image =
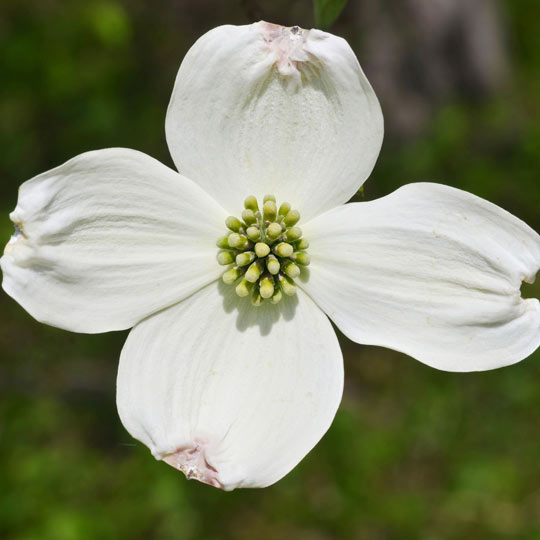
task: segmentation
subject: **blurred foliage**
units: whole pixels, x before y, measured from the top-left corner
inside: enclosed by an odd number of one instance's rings
[[[314,0],[315,20],[316,27],[325,30],[329,29],[341,13],[346,4],[347,0]]]
[[[152,459],[148,451],[129,437],[118,420],[115,405],[115,371],[125,332],[93,336],[72,334],[38,324],[4,293],[0,294],[0,538],[21,540],[138,539],[324,540],[329,539],[540,539],[540,353],[511,368],[469,375],[438,372],[393,351],[359,346],[342,339],[346,364],[346,387],[342,406],[327,436],[288,477],[266,490],[225,493],[187,480],[173,469]],[[40,1],[3,0],[0,9],[0,208],[0,235],[6,242],[12,230],[7,214],[15,206],[17,185],[24,180],[83,151],[112,145],[137,148],[171,165],[162,131],[165,111],[179,61],[199,34],[217,24],[249,22],[249,6],[208,0],[199,3],[166,1],[158,6],[138,0]],[[472,101],[464,94],[445,104],[423,136],[407,141],[388,138],[376,168],[364,191],[367,199],[381,196],[409,181],[441,181],[495,201],[540,230],[540,187],[537,176],[540,164],[540,63],[539,2],[507,0],[504,6],[512,65],[512,80],[504,92],[489,101]],[[284,16],[275,21],[310,26],[310,2],[279,2]],[[347,7],[338,23],[346,36],[359,32],[359,22],[347,16]],[[540,296],[539,284],[526,288],[526,296]],[[392,133],[392,118],[386,118],[387,131]]]

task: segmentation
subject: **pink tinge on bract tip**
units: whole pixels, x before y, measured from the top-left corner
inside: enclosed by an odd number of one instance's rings
[[[275,55],[276,61],[276,66],[280,74],[285,77],[291,77],[296,81],[300,81],[301,75],[298,63],[308,61],[308,55],[304,48],[308,36],[310,31],[301,28],[297,26],[287,27],[265,22],[261,22],[259,25],[263,38],[269,49]]]
[[[164,456],[162,460],[174,468],[183,472],[188,480],[195,479],[206,484],[223,489],[223,485],[219,480],[219,475],[217,469],[212,466],[206,458],[204,446],[200,443],[196,443],[192,446],[185,446],[180,448],[175,452]]]

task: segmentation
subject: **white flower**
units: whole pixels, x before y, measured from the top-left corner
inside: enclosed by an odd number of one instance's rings
[[[154,456],[205,482],[227,489],[268,486],[289,472],[317,442],[331,424],[341,398],[343,382],[342,354],[327,315],[352,341],[397,349],[435,368],[454,371],[486,370],[518,362],[536,350],[540,341],[540,303],[519,297],[522,281],[532,282],[540,265],[540,237],[524,223],[498,207],[465,192],[435,184],[410,184],[377,201],[343,205],[359,188],[374,166],[383,138],[383,122],[379,104],[346,41],[323,32],[259,23],[243,27],[223,26],[208,32],[190,49],[180,68],[166,119],[167,140],[180,175],[138,151],[110,149],[86,153],[23,184],[12,219],[17,230],[1,261],[4,289],[39,321],[70,330],[90,333],[133,328],[122,351],[118,379],[118,409],[126,430],[149,447]],[[297,293],[274,304],[255,295],[256,308],[232,287],[220,279],[223,269],[216,261],[216,240],[224,234],[226,216],[240,213],[244,199],[252,194],[260,201],[267,192],[291,204],[301,212],[304,236],[310,244],[311,265],[297,278]],[[235,246],[253,252],[245,228],[230,220]],[[263,264],[253,270],[241,294],[256,290]],[[269,273],[264,298],[282,290]],[[297,230],[278,242],[296,246]],[[273,222],[277,207],[267,206],[267,219]],[[280,270],[291,250],[283,247]],[[283,292],[294,293],[292,281],[285,283]],[[264,258],[268,251],[263,245],[256,254]],[[226,253],[219,256],[222,263],[231,261]],[[241,256],[250,264],[254,255]]]

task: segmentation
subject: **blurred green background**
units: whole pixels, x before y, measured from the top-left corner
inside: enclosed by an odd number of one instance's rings
[[[292,473],[271,488],[227,493],[190,481],[153,457],[123,430],[115,409],[115,379],[118,356],[127,333],[76,335],[38,324],[2,291],[0,305],[0,538],[21,540],[130,539],[264,539],[303,540],[349,539],[540,539],[540,351],[522,363],[506,369],[469,375],[438,372],[400,354],[379,348],[358,346],[340,337],[345,352],[346,384],[342,406],[328,434]],[[330,31],[348,38],[381,99],[387,133],[381,157],[362,195],[367,200],[387,194],[404,183],[419,180],[437,181],[470,191],[501,205],[540,230],[540,101],[540,3],[536,0],[493,2],[489,0],[351,0]],[[0,235],[6,243],[12,230],[7,213],[15,207],[19,183],[84,151],[115,145],[139,149],[172,166],[164,138],[164,117],[178,65],[190,45],[204,32],[223,23],[243,24],[262,18],[275,22],[311,27],[314,23],[311,1],[127,0],[1,0],[0,13]],[[523,289],[525,296],[540,296],[538,284]]]

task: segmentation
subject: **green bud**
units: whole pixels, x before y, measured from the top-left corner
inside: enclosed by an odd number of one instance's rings
[[[300,239],[302,235],[302,230],[298,227],[293,227],[286,231],[286,237],[288,241],[294,241]]]
[[[267,256],[270,252],[270,247],[265,243],[260,242],[255,245],[255,253],[259,258],[263,258]]]
[[[280,289],[279,288],[275,288],[274,293],[271,299],[271,303],[273,304],[277,304],[282,298],[282,294]]]
[[[295,261],[299,264],[303,266],[308,266],[310,263],[310,257],[308,253],[304,252],[297,252],[295,255]]]
[[[281,242],[272,248],[275,254],[279,257],[290,257],[293,253],[293,246],[287,243]]]
[[[252,195],[246,198],[244,202],[244,207],[248,210],[250,210],[254,212],[258,211],[259,209],[256,197]]]
[[[263,217],[265,221],[271,221],[271,222],[275,220],[277,213],[277,209],[276,204],[273,200],[269,200],[264,203],[263,208]]]
[[[237,285],[235,290],[237,295],[241,297],[245,297],[248,296],[251,291],[253,287],[253,283],[250,282],[245,279],[242,279],[238,285]]]
[[[287,261],[282,266],[283,270],[289,277],[293,279],[299,276],[300,274],[300,270],[298,266],[291,261]],[[237,258],[237,265],[238,263],[238,256]]]
[[[242,218],[245,223],[249,226],[256,222],[256,217],[253,211],[248,209],[243,211],[242,212]]]
[[[230,285],[231,284],[235,281],[244,273],[244,269],[241,269],[237,267],[233,267],[225,272],[222,276],[222,278],[223,282]]]
[[[228,265],[233,263],[235,259],[233,253],[230,251],[219,251],[217,255],[217,260],[220,265]]]
[[[274,291],[274,281],[272,277],[267,275],[263,277],[260,281],[259,288],[259,292],[261,296],[265,299],[269,298],[273,295]]]
[[[275,275],[279,273],[280,269],[280,264],[277,258],[273,255],[269,255],[266,260],[266,264],[267,268],[270,273],[270,274]]]
[[[274,241],[281,235],[282,231],[281,225],[275,222],[271,223],[270,223],[266,229],[266,234],[268,238],[270,241]]]
[[[251,298],[251,302],[253,306],[258,307],[262,304],[263,300],[263,299],[256,288],[254,288],[253,291]]]
[[[251,226],[246,230],[246,234],[249,239],[253,242],[257,242],[261,237],[260,231],[258,227],[252,226]]]
[[[307,239],[303,238],[300,238],[295,244],[295,249],[298,250],[305,250],[309,248],[309,243]]]
[[[287,227],[291,227],[295,225],[300,219],[300,213],[296,210],[292,210],[284,217],[284,222]]]
[[[218,238],[218,239],[216,243],[217,247],[222,249],[226,249],[230,247],[229,244],[228,240],[228,236],[229,235]]]
[[[294,295],[296,292],[296,287],[293,280],[287,276],[284,275],[280,273],[278,276],[279,283],[283,292],[287,295],[290,296]]]
[[[242,248],[246,247],[247,242],[247,238],[244,236],[237,233],[231,233],[228,238],[228,242],[230,247],[235,248]]]
[[[267,201],[271,201],[275,203],[276,201],[276,200],[275,196],[271,194],[266,194],[263,199],[263,203],[266,203]]]
[[[291,209],[291,205],[287,202],[283,202],[280,206],[278,212],[279,216],[286,216],[287,214]]]
[[[257,260],[250,265],[246,272],[245,277],[249,282],[255,283],[259,278],[261,274],[263,269],[263,265],[261,261]]]
[[[236,232],[240,232],[243,226],[242,222],[235,217],[234,216],[230,216],[226,219],[225,223],[228,229],[229,228],[231,231]]]
[[[236,257],[236,265],[242,267],[242,266],[246,266],[252,263],[255,258],[255,253],[251,251],[247,251],[239,254]]]

